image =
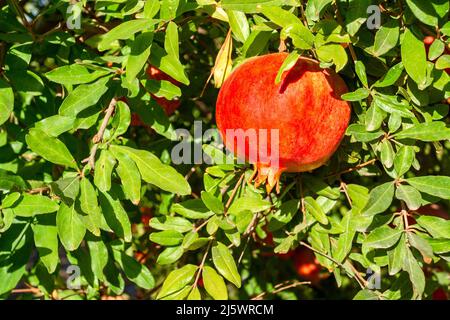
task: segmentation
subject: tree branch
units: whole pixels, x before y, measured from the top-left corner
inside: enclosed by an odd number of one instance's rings
[[[87,162],[90,166],[92,170],[95,166],[95,158],[98,148],[98,144],[103,140],[103,136],[109,121],[111,117],[114,112],[117,102],[118,101],[114,98],[113,98],[110,103],[107,109],[106,110],[105,116],[98,132],[92,139],[92,141],[94,144],[92,148],[91,149],[90,156],[82,161],[83,163]]]

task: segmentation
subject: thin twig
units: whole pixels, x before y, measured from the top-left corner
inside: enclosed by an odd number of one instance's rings
[[[227,215],[227,212],[231,204],[243,179],[245,175],[245,170],[241,175],[232,192],[229,199],[228,200],[225,206],[224,214]]]
[[[378,159],[373,159],[360,164],[353,167],[337,173],[333,173],[326,176],[324,177],[326,178],[338,176],[358,170],[362,168],[370,165],[376,162],[377,160]]]
[[[289,289],[297,287],[303,285],[308,285],[312,283],[308,281],[300,282],[296,280],[294,280],[294,282],[290,284],[287,285],[283,285],[287,282],[284,282],[275,286],[275,290],[274,290],[270,292],[263,292],[260,294],[250,299],[253,300],[260,300],[264,297],[269,294],[273,294],[273,295]]]
[[[194,283],[192,287],[194,289],[196,288],[204,267],[206,260],[208,254],[211,247],[213,241],[211,240],[208,245],[208,247],[207,247],[201,262],[198,268],[198,269]]]
[[[92,148],[91,149],[90,156],[82,161],[82,163],[87,162],[90,166],[92,170],[95,166],[95,158],[98,148],[98,144],[103,140],[103,136],[109,121],[111,117],[114,112],[117,101],[114,97],[110,103],[107,109],[106,110],[105,116],[98,132],[93,138],[92,141],[94,144]]]

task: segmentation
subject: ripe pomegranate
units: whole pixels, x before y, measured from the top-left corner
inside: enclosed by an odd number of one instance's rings
[[[226,80],[220,90],[216,106],[216,121],[222,137],[227,148],[235,153],[240,158],[246,160],[255,165],[255,186],[265,183],[269,193],[275,185],[279,193],[279,177],[284,172],[299,172],[312,170],[324,164],[336,150],[348,125],[351,110],[348,103],[340,99],[341,94],[348,92],[343,80],[332,69],[321,69],[318,62],[301,56],[292,68],[284,73],[279,84],[275,83],[276,75],[288,53],[275,53],[249,59],[236,68]],[[249,141],[248,129],[254,129],[259,135],[258,141]],[[271,143],[271,136],[279,132],[279,142]],[[272,161],[277,149],[279,154],[278,161]],[[227,134],[231,128],[234,135],[227,140]],[[236,143],[241,140],[246,143]],[[271,129],[277,130],[274,134]]]
[[[294,262],[296,271],[298,275],[305,279],[314,283],[319,282],[321,278],[320,273],[321,267],[313,252],[309,249],[304,247],[300,247],[295,251],[294,258]]]
[[[169,100],[163,97],[158,97],[152,94],[151,95],[155,102],[163,108],[167,115],[173,114],[179,107],[181,103],[178,99],[173,100]],[[179,82],[163,72],[155,66],[150,65],[146,71],[148,78],[161,81],[168,81],[175,85],[180,85]]]

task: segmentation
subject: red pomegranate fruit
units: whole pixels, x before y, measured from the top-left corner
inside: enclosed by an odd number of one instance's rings
[[[303,247],[299,247],[295,252],[294,257],[295,270],[296,269],[298,275],[307,280],[311,281],[313,283],[318,283],[321,279],[320,275],[321,267],[312,250]]]
[[[275,185],[279,193],[279,177],[284,172],[299,172],[312,170],[324,164],[336,150],[344,134],[349,122],[351,109],[349,104],[339,97],[347,91],[346,83],[333,70],[320,68],[319,63],[309,58],[301,57],[292,68],[284,72],[279,83],[275,82],[278,71],[287,57],[287,53],[275,53],[249,59],[236,68],[226,80],[219,93],[216,106],[216,121],[226,147],[240,158],[254,164],[256,177],[255,186],[265,183],[269,193]],[[256,130],[258,134],[258,141],[249,141],[249,130]],[[237,143],[243,139],[246,143]],[[278,134],[278,139],[271,139]],[[275,162],[274,154],[278,155]]]
[[[155,102],[163,108],[167,115],[173,114],[179,107],[181,103],[179,99],[169,100],[163,97],[158,97],[152,94],[151,95]],[[146,71],[149,79],[157,80],[162,81],[168,81],[175,85],[180,85],[179,82],[163,72],[155,66],[150,65]]]

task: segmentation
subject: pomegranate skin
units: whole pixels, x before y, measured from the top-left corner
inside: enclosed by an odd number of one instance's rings
[[[216,122],[226,147],[240,158],[254,164],[257,171],[256,185],[266,182],[268,191],[276,185],[282,172],[300,172],[312,170],[324,164],[337,149],[348,125],[351,111],[349,103],[339,98],[348,91],[344,81],[332,69],[321,69],[317,61],[303,57],[299,58],[294,67],[284,73],[279,84],[275,83],[276,75],[288,53],[276,53],[249,59],[236,68],[224,83],[219,93],[216,106]],[[226,133],[228,129],[266,129],[268,133],[267,138],[251,144],[246,138],[245,148],[238,145],[239,135],[234,136],[234,141],[227,141]],[[279,144],[271,146],[270,129],[276,129],[279,133]],[[277,148],[279,153],[279,162],[275,165],[270,161],[271,147]],[[259,150],[261,145],[266,146],[268,152]]]

